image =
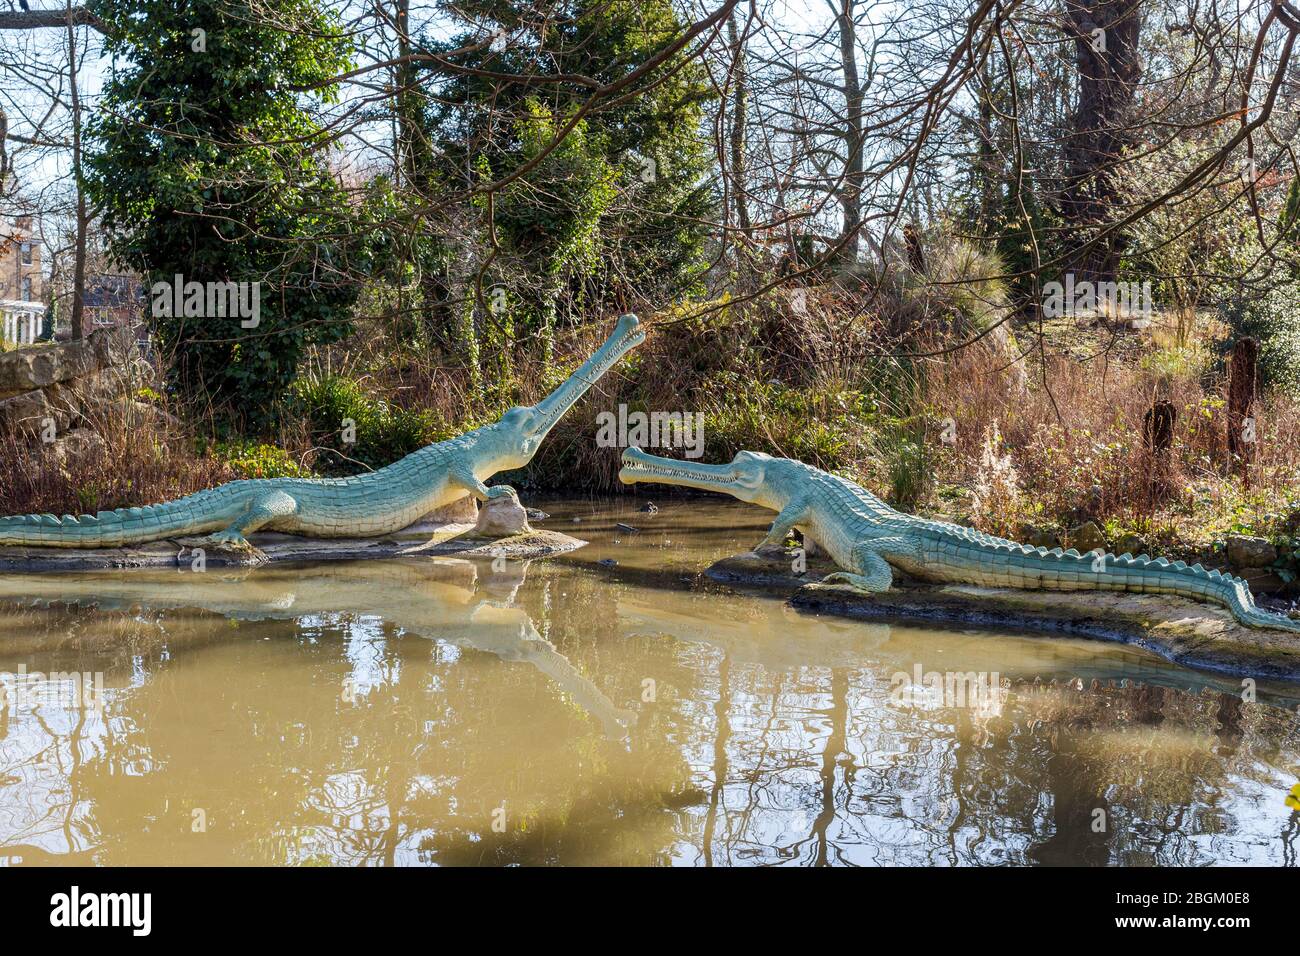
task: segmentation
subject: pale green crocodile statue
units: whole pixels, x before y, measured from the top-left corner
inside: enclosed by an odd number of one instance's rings
[[[1300,632],[1300,621],[1258,609],[1245,582],[1230,575],[1160,558],[1032,547],[945,522],[924,519],[898,512],[858,485],[797,461],[749,451],[738,452],[730,464],[710,465],[658,457],[633,448],[625,451],[619,477],[624,483],[645,482],[672,484],[724,493],[779,513],[759,548],[781,546],[795,527],[825,549],[842,570],[825,577],[824,583],[843,582],[868,593],[889,590],[894,568],[924,581],[1049,590],[1105,590],[1168,594],[1224,605],[1244,626]]]
[[[170,537],[207,534],[214,545],[249,549],[245,535],[263,529],[314,537],[363,537],[387,534],[406,527],[433,510],[470,495],[481,501],[515,493],[508,485],[486,486],[483,482],[497,472],[521,467],[529,463],[545,436],[571,406],[626,353],[645,339],[636,316],[622,315],[608,340],[553,393],[534,406],[511,408],[499,421],[417,451],[388,466],[368,474],[340,479],[307,479],[287,478],[238,480],[162,504],[80,516],[28,515],[0,518],[0,545],[76,548],[116,547]]]

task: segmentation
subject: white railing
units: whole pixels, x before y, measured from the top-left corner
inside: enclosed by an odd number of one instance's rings
[[[16,300],[0,300],[0,341],[16,345],[31,344],[41,337],[44,329],[45,313],[45,306],[39,303]]]

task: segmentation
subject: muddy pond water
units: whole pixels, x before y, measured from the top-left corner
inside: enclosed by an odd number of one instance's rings
[[[1244,695],[1241,682],[1183,669],[1137,649],[1070,638],[853,622],[797,613],[771,595],[738,593],[701,577],[710,562],[753,545],[771,515],[736,502],[664,500],[652,516],[626,500],[531,501],[552,514],[540,524],[592,542],[571,555],[528,563],[422,559],[256,569],[0,576],[0,864],[579,864],[685,865],[1294,864],[1300,817],[1284,803],[1300,772],[1300,687],[1260,685]]]

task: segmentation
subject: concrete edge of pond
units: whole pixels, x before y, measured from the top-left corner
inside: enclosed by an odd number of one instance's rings
[[[205,567],[253,567],[274,562],[307,562],[433,556],[528,559],[573,551],[586,545],[586,541],[558,532],[536,528],[497,538],[474,535],[473,524],[416,525],[394,535],[377,538],[339,539],[315,539],[275,533],[258,533],[250,536],[253,552],[216,547],[201,537],[178,537],[130,547],[97,549],[63,549],[24,547],[0,547],[0,572],[41,572],[190,567],[197,558],[195,548],[202,548]]]
[[[1300,640],[1286,632],[1244,627],[1222,608],[1171,596],[1133,594],[1122,592],[1055,592],[989,588],[964,585],[927,585],[909,582],[881,594],[864,594],[847,586],[813,583],[834,568],[809,560],[807,572],[795,575],[788,557],[746,554],[720,560],[706,572],[711,579],[726,583],[789,592],[789,604],[799,610],[859,619],[918,624],[939,624],[1053,633],[1140,646],[1176,664],[1235,677],[1293,681],[1300,680]]]

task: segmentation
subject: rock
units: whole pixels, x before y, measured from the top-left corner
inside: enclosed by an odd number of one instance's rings
[[[1068,514],[1073,523],[1081,524],[1096,520],[1101,514],[1103,502],[1103,491],[1099,485],[1093,485],[1082,496]]]
[[[881,593],[865,594],[844,586],[811,583],[796,591],[789,602],[799,610],[870,620],[935,623],[965,627],[1024,628],[1043,634],[1060,633],[1139,645],[1179,664],[1233,676],[1291,680],[1300,679],[1300,645],[1295,634],[1278,629],[1243,627],[1223,608],[1169,595],[1085,591],[1067,592],[986,588],[967,585],[930,585],[895,587]]]
[[[1068,532],[1067,539],[1069,546],[1077,550],[1082,554],[1100,549],[1104,551],[1108,548],[1104,534],[1095,522],[1087,521]]]
[[[1062,546],[1060,538],[1055,532],[1026,523],[1019,526],[1017,530],[1017,540],[1021,543],[1034,547],[1041,547],[1051,549]]]
[[[88,375],[103,364],[93,344],[88,339],[64,343],[53,343],[23,347],[10,352],[0,353],[0,391],[30,390]]]
[[[122,395],[100,403],[94,400],[83,403],[82,416],[97,420],[101,418],[104,412],[111,410],[115,419],[120,419],[126,427],[143,426],[159,431],[163,431],[180,426],[179,419],[157,406]]]
[[[47,389],[47,394],[60,396],[71,407],[81,408],[89,410],[97,406],[110,404],[125,399],[131,388],[131,377],[121,368],[104,368],[67,382],[54,384]]]
[[[514,493],[489,498],[483,505],[479,512],[474,534],[487,537],[506,537],[518,534],[531,532],[526,511]]]
[[[550,517],[549,514],[539,509],[531,508],[526,508],[527,518],[531,521],[539,521],[544,520]]]
[[[80,421],[94,426],[102,424],[106,405],[117,404],[118,410],[131,413],[127,423],[158,427],[176,422],[166,412],[130,398],[135,388],[152,374],[147,367],[133,367],[139,360],[131,334],[115,329],[99,329],[85,340],[40,344],[0,354],[0,427],[31,436],[41,435],[49,418],[60,431]]]
[[[435,524],[476,524],[478,520],[478,509],[476,501],[472,496],[468,495],[452,503],[433,510],[421,518],[418,524],[430,523]]]
[[[50,451],[62,466],[105,450],[108,446],[104,438],[89,428],[77,428],[68,432],[51,444]]]
[[[639,533],[639,529],[633,526],[620,522],[615,524],[617,529],[628,533]]]
[[[132,331],[128,328],[119,326],[95,330],[86,339],[91,348],[100,367],[125,365],[138,357],[137,344]]]
[[[754,552],[749,552],[721,559],[709,567],[704,574],[712,580],[733,585],[793,590],[838,570],[834,563],[824,558],[811,559],[806,550],[801,556],[797,549],[788,550],[773,547]]]
[[[1131,532],[1120,537],[1114,545],[1113,550],[1116,555],[1130,554],[1136,556],[1147,553],[1147,545],[1141,537]]]
[[[34,390],[0,401],[0,428],[10,431],[30,435],[38,435],[45,429],[47,420],[53,422],[57,431],[67,428],[71,421],[71,415],[66,409],[54,406],[42,390]]]
[[[487,560],[503,557],[514,561],[573,551],[587,542],[559,533],[543,529],[496,541],[487,541],[463,530],[454,536],[426,535],[417,540],[377,539],[316,539],[272,532],[256,532],[250,536],[251,551],[237,551],[214,547],[206,537],[183,537],[122,548],[77,549],[0,546],[0,572],[33,572],[44,575],[51,571],[146,567],[191,568],[196,556],[192,548],[204,548],[207,568],[251,566],[263,562],[308,562],[450,556]]]
[[[640,513],[654,514],[658,513],[660,509],[652,502],[648,502],[638,509]]]
[[[1226,551],[1228,559],[1233,566],[1240,569],[1266,567],[1276,561],[1278,556],[1276,548],[1267,540],[1263,538],[1238,535],[1229,535],[1226,542]]]
[[[597,563],[602,566],[610,568],[616,567],[618,563],[615,559],[609,558],[599,559]]]
[[[1257,595],[1282,593],[1287,587],[1287,583],[1275,572],[1269,568],[1260,568],[1247,568],[1239,572],[1238,576],[1247,582],[1252,594]]]

